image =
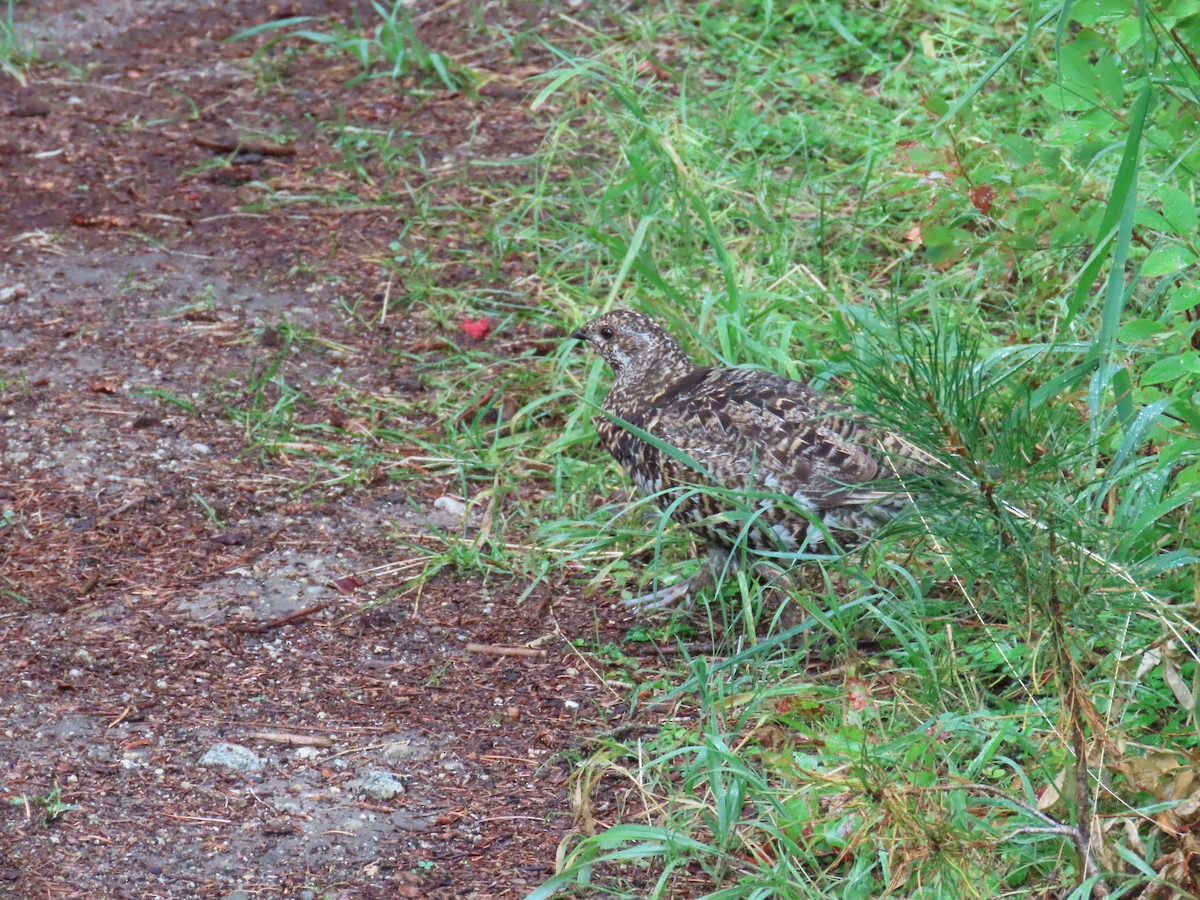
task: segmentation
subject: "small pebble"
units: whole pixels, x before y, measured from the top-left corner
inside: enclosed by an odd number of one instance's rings
[[[433,504],[435,509],[451,515],[462,516],[466,514],[467,508],[465,504],[461,500],[448,496],[443,496],[436,499]]]

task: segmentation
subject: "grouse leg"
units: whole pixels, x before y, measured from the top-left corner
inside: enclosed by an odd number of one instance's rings
[[[699,572],[679,583],[659,588],[646,594],[621,601],[622,605],[639,613],[645,613],[673,608],[682,597],[683,603],[679,606],[684,612],[691,609],[699,592],[709,588],[736,569],[730,560],[729,550],[713,545],[708,548],[706,561]]]

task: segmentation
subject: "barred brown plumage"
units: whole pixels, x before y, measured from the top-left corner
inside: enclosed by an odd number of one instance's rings
[[[616,378],[595,422],[600,442],[628,472],[635,486],[699,536],[708,549],[709,563],[698,577],[625,602],[640,610],[663,608],[711,584],[740,538],[752,551],[798,551],[820,547],[826,537],[817,520],[843,543],[865,535],[900,513],[910,503],[900,476],[925,470],[928,457],[901,437],[875,429],[854,412],[807,385],[757,369],[698,367],[662,328],[642,313],[621,309],[604,314],[571,334],[606,359]],[[729,517],[736,506],[720,491],[693,490],[697,484],[741,493],[753,515],[752,525],[744,529],[746,515]],[[626,423],[681,451],[694,465],[674,457],[630,430]]]

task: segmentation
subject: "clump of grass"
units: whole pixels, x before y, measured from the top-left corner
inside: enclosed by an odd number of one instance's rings
[[[15,0],[6,0],[4,15],[0,19],[0,71],[13,78],[23,87],[28,83],[24,72],[34,61],[34,50],[21,36],[14,19]]]
[[[356,17],[351,26],[311,16],[294,16],[258,25],[234,35],[230,40],[248,39],[266,33],[279,32],[259,52],[263,52],[281,41],[293,38],[327,48],[331,52],[348,55],[359,65],[361,72],[350,84],[372,77],[385,77],[397,82],[412,78],[421,81],[437,81],[449,90],[459,90],[472,81],[470,70],[430,48],[417,37],[409,4],[396,0],[389,5],[373,0],[372,6],[379,19],[369,33]],[[319,22],[321,28],[297,27]]]
[[[64,819],[67,813],[80,809],[78,805],[67,803],[62,800],[61,788],[56,782],[52,789],[43,796],[23,796],[10,798],[10,802],[13,806],[22,807],[25,811],[27,819],[32,819],[34,807],[41,811],[41,823],[43,827],[49,829]]]

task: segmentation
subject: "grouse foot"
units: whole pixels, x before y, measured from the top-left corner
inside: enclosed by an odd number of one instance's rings
[[[692,576],[678,583],[662,587],[648,593],[621,601],[622,605],[638,613],[643,613],[676,608],[686,612],[692,608],[698,593],[710,588],[736,570],[737,566],[731,561],[729,552],[722,547],[710,546],[707,552],[707,558],[701,570]],[[682,597],[684,603],[675,606]]]
[[[676,606],[677,602],[683,597],[684,601],[678,608],[685,611],[690,610],[695,600],[695,591],[693,585],[694,578],[689,578],[677,584],[666,586],[642,595],[622,600],[620,604],[640,614],[668,609]]]

